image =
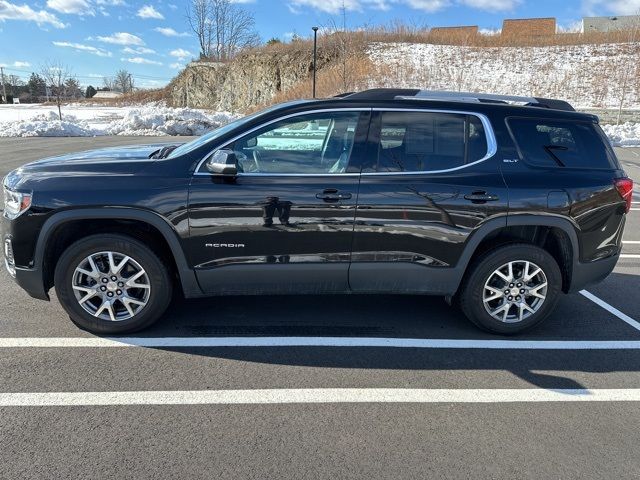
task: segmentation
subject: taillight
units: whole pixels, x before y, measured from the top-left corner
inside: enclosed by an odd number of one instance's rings
[[[621,178],[614,181],[615,186],[622,198],[626,203],[626,213],[630,212],[632,201],[633,185],[633,181],[628,178]]]

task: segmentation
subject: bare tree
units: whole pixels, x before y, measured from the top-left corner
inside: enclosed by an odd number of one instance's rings
[[[253,14],[231,0],[191,0],[187,10],[187,19],[192,31],[196,34],[200,47],[200,53],[201,57],[213,59],[217,61],[225,61],[231,59],[241,51],[259,44],[260,40],[255,28],[255,20]]]
[[[113,89],[124,93],[131,93],[133,90],[133,78],[131,74],[126,70],[123,69],[116,72],[115,76],[113,80]]]
[[[59,61],[48,61],[41,65],[41,76],[45,79],[46,87],[51,90],[51,94],[56,100],[60,120],[62,120],[61,107],[61,102],[66,93],[66,82],[72,77],[71,70],[68,66]]]
[[[110,91],[114,90],[114,78],[110,77],[103,77],[102,79],[104,88]]]
[[[186,16],[190,27],[197,37],[200,47],[200,53],[201,57],[210,58],[213,33],[211,18],[212,0],[191,0],[187,7]]]
[[[621,90],[616,123],[619,125],[621,121],[622,113],[628,91],[629,85],[632,81],[632,76],[635,70],[637,72],[637,58],[622,60],[623,56],[621,56],[622,63],[619,67],[619,71],[621,78]],[[635,21],[628,30],[628,47],[634,57],[635,57],[637,49],[636,43],[640,34],[640,22]]]
[[[24,83],[19,76],[11,74],[6,76],[6,84],[9,88],[12,96],[15,97],[19,94],[19,87],[24,86]]]
[[[349,61],[354,55],[353,47],[347,27],[347,13],[345,1],[343,0],[340,9],[341,22],[339,23],[333,19],[329,20],[329,25],[324,29],[330,33],[330,39],[334,42],[340,64],[339,74],[340,80],[340,92],[345,93],[350,91],[352,82],[349,66]]]

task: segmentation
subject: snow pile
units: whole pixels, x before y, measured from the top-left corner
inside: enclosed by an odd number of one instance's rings
[[[473,47],[425,44],[399,43],[376,43],[369,46],[368,55],[372,62],[372,72],[365,87],[421,88],[425,89],[481,92],[565,99],[578,108],[613,108],[619,105],[621,94],[625,91],[625,108],[640,108],[640,82],[628,81],[639,75],[638,58],[639,43],[534,47]]]
[[[2,115],[6,110],[0,111],[0,137],[65,136],[133,135],[150,136],[181,135],[201,135],[236,119],[235,115],[224,112],[215,112],[211,113],[185,108],[174,109],[162,106],[147,106],[143,107],[115,109],[111,106],[106,112],[96,108],[84,109],[89,111],[81,111],[66,107],[62,109],[63,120],[60,121],[56,111],[50,109],[37,111],[27,118],[5,120]],[[65,109],[81,114],[83,118],[65,113]]]
[[[52,111],[48,111],[50,112],[37,114],[28,121],[8,122],[0,122],[0,136],[9,137],[27,137],[46,136],[50,137],[79,136],[91,136],[95,134],[93,129],[84,121],[80,121],[75,117],[71,115],[67,116],[63,114],[63,121],[60,121],[58,115]]]
[[[155,107],[134,108],[127,111],[122,119],[111,122],[104,131],[104,134],[113,135],[145,135],[152,136],[175,135],[193,135],[198,136],[232,121],[236,118],[231,114],[223,112],[208,114],[201,111],[185,108],[176,109],[167,107]]]
[[[628,122],[620,125],[601,125],[613,145],[619,147],[640,147],[640,124]]]

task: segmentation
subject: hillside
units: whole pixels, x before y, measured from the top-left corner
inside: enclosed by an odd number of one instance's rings
[[[463,47],[459,46],[399,43],[387,44],[378,43],[370,46],[368,52],[374,70],[367,83],[371,86],[419,87],[427,89],[492,92],[517,95],[529,95],[564,99],[581,108],[613,108],[618,106],[623,88],[625,68],[628,74],[625,108],[637,108],[640,104],[640,93],[638,61],[640,54],[640,43],[533,47]]]
[[[533,47],[493,46],[460,46],[423,43],[373,43],[347,45],[349,49],[340,49],[340,45],[320,50],[318,81],[318,96],[330,96],[347,91],[354,91],[375,87],[416,87],[428,89],[475,91],[563,98],[582,108],[617,108],[626,82],[624,108],[640,108],[639,68],[640,43],[561,45]],[[288,48],[256,50],[225,64],[196,62],[189,65],[170,85],[170,103],[175,106],[185,106],[239,112],[244,112],[278,101],[311,96],[312,56],[307,44]]]

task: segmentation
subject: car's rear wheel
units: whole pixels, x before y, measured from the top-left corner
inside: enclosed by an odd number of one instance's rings
[[[87,237],[73,244],[63,253],[56,267],[54,279],[57,297],[73,322],[81,328],[98,334],[110,334],[134,332],[147,327],[159,319],[170,303],[172,290],[171,278],[165,266],[155,253],[139,241],[123,235],[112,234]]]
[[[550,315],[556,304],[562,288],[562,276],[556,261],[546,250],[535,246],[524,244],[514,244],[495,249],[479,257],[470,268],[459,295],[460,306],[467,317],[478,326],[493,333],[504,334],[516,334],[537,325]]]

